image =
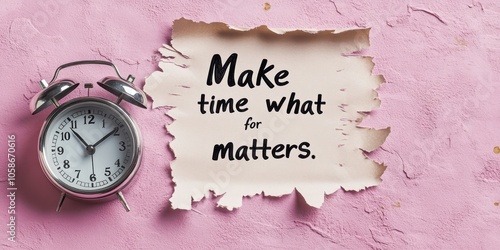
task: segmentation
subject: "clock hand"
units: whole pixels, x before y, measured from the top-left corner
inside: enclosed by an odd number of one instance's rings
[[[93,146],[94,148],[99,144],[112,135],[117,132],[119,128],[117,127],[115,127],[112,131],[107,134],[102,138],[96,142]]]
[[[71,130],[79,140],[81,142],[84,144],[86,151],[88,154],[93,155],[95,152],[95,146],[93,145],[88,145],[88,143],[86,143],[84,139],[75,131],[71,128],[70,128]]]
[[[92,169],[92,175],[95,175],[94,170],[94,163],[93,154],[91,154]]]
[[[92,174],[94,174],[94,167],[93,154],[91,156],[92,170]]]
[[[84,146],[87,147],[89,146],[81,136],[75,131],[71,128],[70,128],[71,130],[75,135],[81,143],[83,143]]]

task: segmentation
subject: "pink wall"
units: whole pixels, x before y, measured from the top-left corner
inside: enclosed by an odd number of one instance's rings
[[[500,7],[496,1],[398,1],[394,0],[358,1],[298,1],[268,0],[271,9],[264,11],[264,1],[223,0],[205,1],[162,1],[142,0],[121,4],[117,1],[22,0],[3,0],[0,9],[0,71],[2,78],[2,98],[0,150],[1,157],[0,185],[6,194],[6,170],[7,134],[16,134],[17,177],[16,215],[18,243],[7,242],[8,202],[5,195],[1,196],[0,209],[2,247],[57,249],[102,248],[268,248],[272,247],[295,248],[312,247],[316,248],[383,249],[430,249],[472,248],[495,249],[500,243],[500,155],[494,153],[493,148],[500,143],[500,104],[499,97],[500,61]],[[44,177],[36,158],[36,137],[48,110],[31,117],[28,108],[29,99],[39,90],[37,82],[40,78],[50,78],[58,65],[69,61],[85,59],[101,59],[114,61],[123,72],[135,74],[141,87],[147,75],[156,70],[159,54],[155,51],[170,38],[172,21],[181,17],[207,22],[220,21],[239,27],[266,25],[273,27],[323,29],[372,26],[371,47],[362,53],[375,57],[375,74],[384,74],[387,83],[379,90],[383,105],[365,122],[376,127],[392,126],[392,132],[382,149],[370,155],[388,166],[381,185],[359,193],[338,192],[328,197],[321,209],[309,208],[297,194],[279,198],[256,197],[244,199],[243,207],[232,212],[216,209],[214,199],[195,204],[196,211],[172,211],[168,201],[173,189],[168,162],[173,157],[166,144],[169,137],[162,126],[169,121],[162,110],[141,110],[127,106],[142,128],[146,145],[143,164],[134,184],[124,191],[133,210],[127,214],[117,201],[93,204],[68,199],[58,215],[54,210],[60,195]],[[83,82],[93,82],[113,72],[106,68],[83,67],[64,73]]]

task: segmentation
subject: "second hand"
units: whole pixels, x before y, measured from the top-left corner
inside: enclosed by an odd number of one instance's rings
[[[93,154],[91,154],[92,169],[92,175],[95,175],[94,170],[94,165]]]

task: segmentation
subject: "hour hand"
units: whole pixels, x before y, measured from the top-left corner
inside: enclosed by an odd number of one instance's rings
[[[83,143],[83,145],[87,148],[89,146],[81,136],[75,131],[71,128],[71,130],[81,143]]]
[[[115,127],[112,131],[107,134],[93,145],[95,147],[109,137],[118,131],[119,127]]]

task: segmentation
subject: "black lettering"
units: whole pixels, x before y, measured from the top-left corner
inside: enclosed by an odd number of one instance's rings
[[[287,144],[286,147],[286,158],[290,158],[290,154],[293,149],[297,149],[297,145],[293,144]]]
[[[247,98],[243,98],[239,100],[238,101],[236,104],[236,110],[239,112],[245,112],[249,109],[247,107],[243,107],[248,103],[248,99]]]
[[[206,101],[205,100],[205,94],[201,94],[200,101],[198,103],[200,106],[200,110],[201,114],[205,114],[206,112],[204,106],[210,102]]]
[[[247,85],[251,88],[252,88],[256,87],[254,86],[252,81],[253,71],[251,70],[246,70],[242,72],[238,79],[238,85],[242,87],[243,87],[246,85]]]
[[[300,100],[296,99],[295,98],[295,92],[292,92],[288,103],[287,112],[289,115],[291,112],[292,108],[294,108],[294,114],[298,114],[299,113],[300,105]]]
[[[317,114],[321,114],[323,113],[322,109],[322,105],[326,105],[326,102],[322,100],[322,94],[318,94],[318,98],[317,101],[307,100],[302,103],[300,99],[296,98],[296,93],[292,92],[287,102],[287,107],[286,111],[288,115],[292,113],[295,114],[306,114],[315,115],[313,107],[315,104],[316,108]],[[286,101],[287,97],[282,97],[279,103],[276,101],[271,101],[270,99],[266,99],[266,104],[268,112],[279,112]]]
[[[267,156],[267,150],[269,150],[272,148],[267,145],[267,139],[263,139],[263,141],[262,146],[258,146],[257,139],[253,139],[252,145],[250,148],[250,149],[252,152],[252,157],[254,160],[258,160],[257,151],[261,150],[263,159],[266,160],[270,157]]]
[[[307,100],[309,101],[306,101],[302,104],[301,111],[302,114],[310,113],[312,116],[314,113],[312,109],[312,105],[314,103],[310,100]]]
[[[252,146],[242,145],[235,150],[233,142],[229,142],[226,144],[215,144],[213,150],[212,160],[216,161],[220,159],[228,159],[229,161],[238,160],[243,160],[247,161],[254,160],[258,160],[260,156],[266,161],[270,158],[268,154],[274,159],[290,158],[293,156],[297,156],[301,159],[311,158],[315,160],[315,155],[311,154],[310,146],[310,142],[303,142],[298,145],[294,144],[278,144],[273,147],[268,145],[268,139],[263,139],[260,145],[258,139],[252,139]]]
[[[275,146],[272,150],[272,154],[273,158],[278,159],[280,159],[284,157],[284,154],[277,154],[282,151],[284,151],[282,150],[286,147],[282,144],[279,144]]]
[[[217,161],[219,158],[219,154],[220,156],[220,158],[223,159],[228,155],[229,160],[234,160],[233,153],[233,147],[234,147],[232,142],[230,142],[225,145],[225,146],[222,144],[218,144],[214,145],[212,160]]]
[[[233,100],[234,99],[230,98],[227,100],[223,99],[219,100],[217,100],[216,111],[214,112],[219,113],[220,113],[222,109],[222,112],[226,112],[229,107],[229,112],[232,113],[234,112],[233,105]]]
[[[236,152],[236,159],[238,160],[245,159],[247,161],[251,160],[249,159],[247,151],[248,151],[248,146],[244,146],[246,145],[239,147]]]
[[[266,103],[268,112],[272,112],[273,110],[277,112],[279,112],[283,104],[286,99],[286,97],[282,97],[282,98],[278,104],[276,101],[270,101],[270,99],[266,99]]]
[[[284,86],[288,84],[290,82],[288,81],[281,82],[280,80],[283,79],[288,76],[289,72],[286,70],[280,70],[275,76],[274,80],[277,86]]]
[[[315,103],[317,106],[317,112],[318,114],[322,114],[324,112],[321,109],[321,105],[325,105],[327,103],[323,101],[322,100],[322,94],[318,94],[318,99]]]
[[[237,60],[238,54],[234,53],[229,56],[223,66],[222,61],[220,54],[214,54],[211,61],[207,79],[207,85],[210,86],[213,84],[213,79],[218,85],[222,81],[229,66],[229,75],[227,79],[228,85],[231,87],[235,85],[235,81],[234,77],[235,73],[235,67]]]
[[[262,78],[265,82],[271,89],[275,87],[274,86],[273,84],[268,78],[265,74],[272,70],[274,67],[274,65],[270,65],[266,67],[267,61],[268,61],[267,59],[263,59],[260,66],[257,76],[256,85],[259,86],[261,86],[260,85]]]
[[[299,158],[304,159],[308,158],[310,156],[311,152],[308,148],[310,145],[311,144],[307,142],[304,142],[300,143],[298,148],[302,153],[298,155]]]
[[[211,97],[210,106],[210,113],[213,114],[214,112],[215,96],[212,95]]]
[[[233,98],[216,100],[215,96],[211,96],[211,100],[206,102],[205,94],[201,94],[200,101],[196,102],[199,105],[201,114],[204,114],[208,112],[211,114],[225,112],[229,111],[229,113],[234,113],[235,109],[239,112],[245,112],[249,109],[244,106],[248,103],[248,98],[243,98],[237,101],[235,106],[234,102],[235,102]],[[208,111],[207,109],[206,105],[208,107]]]

